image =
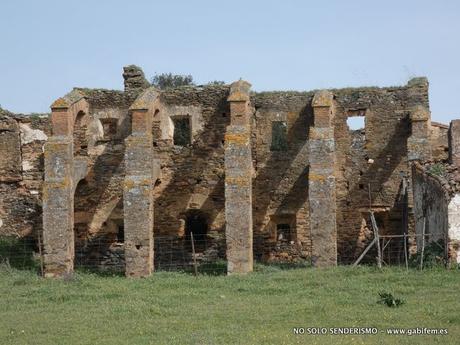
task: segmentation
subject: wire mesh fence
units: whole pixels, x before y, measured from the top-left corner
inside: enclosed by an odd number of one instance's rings
[[[447,266],[448,260],[447,240],[431,234],[421,235],[414,234],[410,235],[379,235],[380,251],[379,256],[375,245],[364,254],[366,246],[362,246],[352,254],[338,251],[338,264],[353,264],[364,252],[360,265],[377,265],[379,258],[382,266],[397,266],[420,269],[435,266]],[[220,275],[227,273],[226,250],[225,238],[201,238],[195,239],[164,236],[156,236],[154,242],[154,267],[156,271],[179,271],[194,274],[203,274]],[[89,270],[94,272],[116,274],[123,274],[125,270],[125,244],[114,238],[99,237],[88,240],[75,242],[74,266],[76,270]],[[35,270],[38,274],[43,274],[44,264],[44,249],[39,238],[26,237],[24,238],[6,237],[0,237],[0,267],[24,270]],[[308,254],[308,249],[294,241],[270,242],[261,243],[255,240],[254,251],[254,256],[259,263],[284,268],[312,267],[312,259]]]

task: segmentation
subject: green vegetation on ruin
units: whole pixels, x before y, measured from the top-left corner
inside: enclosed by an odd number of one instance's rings
[[[460,301],[458,297],[460,275],[457,270],[429,269],[422,271],[393,268],[380,271],[373,267],[318,269],[283,269],[274,267],[258,266],[256,272],[247,276],[221,276],[201,275],[197,277],[184,273],[158,272],[148,279],[127,279],[121,276],[104,276],[87,273],[77,273],[74,277],[56,280],[39,278],[34,272],[15,270],[4,265],[0,270],[0,343],[4,345],[43,344],[115,345],[120,344],[245,344],[457,344],[460,337]],[[389,336],[384,334],[361,336],[325,336],[293,335],[293,327],[345,327],[377,327],[383,330],[389,327],[415,327],[448,328],[449,336]],[[377,303],[382,290],[404,299],[404,304],[396,309]]]

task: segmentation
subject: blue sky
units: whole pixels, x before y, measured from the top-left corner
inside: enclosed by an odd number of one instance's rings
[[[290,1],[238,1],[176,1],[106,0],[50,1],[0,0],[0,103],[2,107],[17,112],[47,112],[52,101],[76,86],[122,89],[122,66],[133,63],[141,66],[149,78],[156,72],[191,73],[198,84],[212,80],[232,81],[243,78],[251,82],[254,90],[306,90],[332,87],[401,85],[414,76],[428,76],[430,83],[430,100],[433,120],[443,122],[460,117],[458,102],[460,95],[460,1],[389,0],[383,1]]]

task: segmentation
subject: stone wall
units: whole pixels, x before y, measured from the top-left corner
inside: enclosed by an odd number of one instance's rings
[[[402,179],[410,177],[407,142],[411,131],[410,120],[411,109],[417,104],[428,108],[428,83],[423,79],[417,83],[413,80],[406,87],[350,89],[333,91],[337,101],[335,121],[337,160],[337,213],[339,262],[352,262],[371,238],[371,227],[368,217],[369,203],[369,186],[372,206],[381,234],[401,234],[404,230],[403,213],[405,206],[404,197],[401,193]],[[365,128],[360,131],[350,131],[347,125],[347,117],[364,116]],[[409,197],[408,213],[411,213],[411,201]],[[411,215],[408,224],[411,229]]]
[[[155,197],[154,236],[169,236],[184,240],[178,245],[185,245],[186,251],[191,252],[187,228],[187,219],[201,219],[207,229],[207,236],[196,238],[200,251],[210,249],[202,247],[206,245],[209,247],[218,246],[220,252],[225,252],[224,229],[225,220],[224,207],[225,203],[224,190],[224,137],[226,128],[230,122],[230,111],[227,101],[229,86],[208,86],[204,87],[185,87],[163,91],[160,97],[161,109],[153,118],[154,157],[161,161],[161,178],[157,181],[154,191]],[[174,145],[172,121],[175,116],[185,118],[190,120],[191,142],[184,146]],[[202,243],[206,238],[208,243]]]
[[[372,204],[381,232],[385,234],[401,233],[403,228],[403,213],[405,209],[411,214],[412,198],[407,206],[401,193],[402,178],[410,178],[407,143],[412,129],[410,115],[416,105],[428,110],[428,85],[426,79],[418,78],[401,87],[379,88],[359,88],[331,90],[334,115],[331,124],[334,142],[335,212],[337,233],[331,232],[337,243],[338,262],[349,262],[358,256],[372,236],[367,216],[369,205],[369,184]],[[197,239],[206,243],[199,251],[225,257],[225,180],[224,149],[226,128],[230,124],[229,85],[182,87],[160,91],[158,111],[153,114],[152,136],[153,158],[160,161],[161,174],[154,184],[154,234],[158,237],[169,237],[176,248],[169,251],[185,250],[189,254],[187,227],[196,220],[206,227],[206,235]],[[251,92],[249,114],[251,134],[253,175],[252,188],[252,204],[255,258],[267,261],[293,261],[311,259],[315,248],[312,238],[309,192],[310,137],[314,119],[312,103],[315,92]],[[148,84],[140,71],[132,67],[125,69],[125,91],[76,88],[70,95],[77,93],[84,96],[89,105],[88,117],[77,119],[74,138],[76,155],[84,157],[88,163],[88,174],[76,185],[74,207],[76,246],[76,260],[83,262],[101,262],[100,254],[123,240],[124,223],[123,204],[123,183],[125,176],[125,140],[131,133],[131,115],[128,109]],[[0,187],[2,194],[0,201],[1,233],[28,235],[41,228],[41,194],[43,175],[42,147],[51,128],[47,117],[22,117],[4,113],[0,120]],[[430,128],[431,150],[435,160],[446,159],[447,127],[433,123]],[[186,145],[174,145],[175,119],[188,119],[190,142]],[[351,130],[346,123],[349,117],[364,117],[364,129]],[[280,147],[274,147],[272,137],[277,134]],[[410,214],[409,231],[413,230],[413,216]],[[321,235],[320,223],[312,232]]]
[[[102,261],[101,254],[115,244],[123,241],[124,218],[123,211],[123,192],[124,170],[125,140],[131,132],[131,119],[128,109],[137,96],[119,91],[98,89],[78,89],[85,95],[89,105],[89,110],[86,136],[87,153],[84,155],[87,160],[88,172],[85,178],[78,183],[75,190],[74,215],[76,243],[75,252],[77,265],[96,265]]]
[[[41,198],[43,175],[43,146],[50,132],[48,114],[38,114],[31,116],[25,116],[8,112],[0,108],[0,235],[10,235],[23,237],[28,236],[35,237],[39,230],[41,230],[42,218]]]
[[[264,92],[254,94],[251,101],[255,108],[255,112],[252,126],[253,156],[253,163],[255,170],[255,178],[253,182],[253,209],[255,254],[257,258],[267,261],[292,260],[307,259],[311,254],[311,243],[309,223],[308,184],[308,141],[309,129],[313,116],[311,104],[313,92]],[[271,150],[272,140],[272,125],[274,121],[285,123],[287,143],[285,150]],[[280,237],[277,231],[278,224],[285,224],[290,226],[291,238]]]

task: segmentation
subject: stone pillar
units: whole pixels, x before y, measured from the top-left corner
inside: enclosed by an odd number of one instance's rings
[[[334,117],[333,96],[331,92],[327,91],[319,91],[314,96],[312,103],[314,115],[314,126],[310,127],[309,136],[309,192],[310,218],[310,225],[312,245],[312,261],[315,266],[332,266],[337,264],[337,240],[336,217],[335,171],[335,158]]]
[[[415,161],[413,160],[424,161],[431,160],[432,155],[431,154],[430,131],[431,127],[430,114],[429,110],[423,106],[417,105],[412,110],[410,115],[411,125],[411,134],[407,141],[408,151],[408,157],[409,161]]]
[[[228,265],[227,269],[228,274],[247,273],[253,271],[253,239],[252,204],[252,169],[250,111],[250,103],[249,90],[251,85],[247,81],[240,80],[231,85],[228,101],[230,105],[231,124],[227,127],[225,137],[225,204],[227,257]]]
[[[53,135],[47,142],[44,148],[45,174],[43,188],[43,233],[44,255],[45,276],[50,277],[60,276],[73,271],[74,259],[74,242],[73,219],[74,215],[73,194],[73,172],[74,168],[73,153],[73,141],[71,133],[72,117],[65,101],[59,100],[52,105],[52,113]]]
[[[125,157],[125,176],[123,193],[124,207],[124,229],[125,242],[126,277],[144,277],[150,275],[153,270],[153,179],[154,171],[152,129],[152,117],[148,109],[132,109],[132,133],[125,141],[126,146]]]
[[[456,119],[451,121],[450,123],[448,135],[449,141],[449,162],[455,166],[460,167],[460,120]]]

